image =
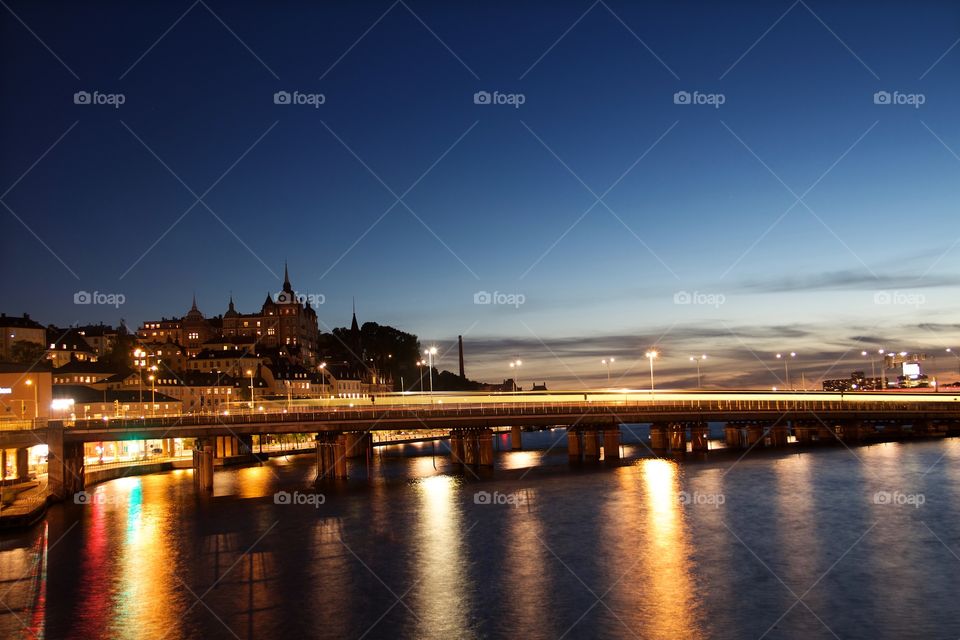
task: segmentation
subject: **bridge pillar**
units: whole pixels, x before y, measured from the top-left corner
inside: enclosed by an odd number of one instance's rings
[[[48,429],[48,488],[52,497],[57,500],[69,499],[75,494],[84,489],[84,448],[82,443],[64,442],[64,431],[62,422],[56,421],[50,421]]]
[[[479,430],[476,436],[478,451],[477,463],[481,466],[494,466],[494,447],[493,434],[492,430],[488,428],[484,428]]]
[[[18,448],[16,451],[16,477],[18,481],[25,481],[29,479],[29,453],[27,448]]]
[[[746,432],[746,442],[742,443],[747,447],[764,446],[766,434],[765,426],[761,423],[751,423],[747,425]]]
[[[709,428],[707,424],[702,422],[698,422],[691,425],[691,447],[693,452],[704,452],[709,450]]]
[[[352,433],[346,433],[342,434],[346,452],[346,458],[352,458],[363,457],[367,455],[368,442],[372,440],[369,432],[354,432]]]
[[[930,434],[930,425],[927,420],[922,418],[917,419],[913,420],[912,429],[914,435],[924,436]]]
[[[621,458],[620,451],[620,430],[618,424],[603,430],[603,454],[605,460],[618,460]]]
[[[740,424],[729,422],[724,425],[725,444],[729,447],[737,447],[741,446],[741,435]]]
[[[796,421],[792,424],[794,435],[799,444],[808,445],[813,442],[816,431],[816,427],[802,421]]]
[[[582,432],[583,440],[583,460],[586,462],[597,462],[600,458],[600,433],[595,429],[587,429]]]
[[[464,464],[472,465],[477,464],[479,456],[479,443],[475,432],[471,429],[464,431],[463,442],[464,453],[463,458]]]
[[[449,439],[450,453],[452,462],[460,464],[464,463],[464,438],[462,430],[458,430],[451,430]]]
[[[767,436],[770,446],[775,447],[782,447],[788,445],[788,425],[779,423],[772,426],[767,430]]]
[[[522,450],[522,428],[519,426],[512,426],[511,429],[511,448],[514,450]]]
[[[196,439],[193,451],[193,476],[195,488],[200,492],[212,493],[213,489],[215,444],[210,439],[204,438]]]
[[[668,448],[667,424],[662,423],[652,423],[650,427],[650,447],[655,452],[665,452]]]
[[[675,422],[668,425],[668,440],[669,448],[672,453],[686,453],[686,424]]]
[[[581,435],[579,431],[572,428],[567,428],[568,459],[572,463],[578,463],[582,461],[582,456]]]
[[[317,458],[317,480],[330,479],[347,479],[346,455],[346,444],[343,434],[331,433],[320,433],[316,436]]]

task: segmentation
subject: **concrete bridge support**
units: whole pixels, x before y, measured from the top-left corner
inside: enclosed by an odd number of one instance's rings
[[[663,452],[667,451],[669,446],[668,437],[668,428],[666,423],[652,423],[650,427],[650,447],[655,452]]]
[[[340,435],[345,449],[345,458],[352,458],[366,457],[368,448],[372,447],[372,438],[370,432],[349,432]]]
[[[522,430],[520,426],[512,426],[511,429],[511,448],[514,450],[522,450]]]
[[[686,453],[686,446],[687,442],[686,435],[686,423],[675,422],[668,425],[668,443],[670,452],[683,454]]]
[[[621,459],[620,450],[620,430],[618,424],[603,430],[602,434],[603,446],[603,453],[604,459],[609,461]]]
[[[705,452],[709,450],[709,428],[707,424],[702,422],[698,422],[690,424],[691,434],[691,447],[693,452]]]
[[[737,423],[729,422],[724,425],[724,431],[725,443],[727,447],[740,447],[742,443],[741,426]]]
[[[25,481],[29,479],[29,453],[27,448],[18,448],[16,451],[16,459],[15,461],[16,477],[18,481]]]
[[[201,439],[198,438],[195,443],[193,451],[193,478],[195,487],[198,492],[213,493],[215,443],[210,439],[205,438]]]
[[[346,445],[341,433],[321,433],[316,436],[317,462],[317,480],[332,479],[347,479]]]
[[[601,448],[601,440],[599,431],[592,429],[585,429],[582,433],[582,442],[583,446],[582,450],[584,462],[598,462],[600,458]]]
[[[450,432],[449,441],[451,461],[458,464],[464,463],[464,438],[461,430],[451,430]]]
[[[463,464],[494,467],[494,435],[492,429],[486,428],[452,429],[450,438],[451,458],[454,462],[459,462]]]
[[[570,463],[577,463],[582,462],[582,452],[583,448],[581,440],[581,432],[572,428],[568,428],[567,431],[568,458]]]
[[[794,434],[798,443],[800,444],[807,445],[811,444],[818,439],[818,431],[817,426],[806,421],[795,421],[792,426]]]
[[[84,489],[84,448],[82,443],[64,442],[64,430],[62,424],[51,422],[48,429],[48,488],[52,497],[57,500],[72,499],[73,495]]]

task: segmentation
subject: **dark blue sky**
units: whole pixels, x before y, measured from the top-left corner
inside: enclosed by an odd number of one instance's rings
[[[2,309],[52,323],[140,321],[186,312],[193,292],[207,315],[223,313],[230,290],[242,311],[258,308],[267,291],[276,291],[287,259],[295,289],[324,298],[319,312],[324,328],[346,324],[356,295],[360,319],[392,324],[444,345],[466,333],[471,376],[493,379],[506,375],[505,361],[521,356],[525,375],[566,384],[600,380],[600,357],[617,356],[622,384],[644,383],[646,347],[659,343],[665,380],[690,381],[690,353],[714,353],[714,372],[776,385],[772,351],[802,351],[811,377],[845,375],[860,361],[860,349],[903,348],[937,352],[960,343],[957,296],[960,175],[960,6],[945,2],[831,3],[822,2],[658,3],[323,3],[40,3],[11,2],[0,11],[1,155]],[[73,304],[76,291],[123,293],[122,307]],[[122,106],[73,104],[77,91],[123,94]],[[276,91],[324,95],[322,106],[274,104]],[[473,103],[477,91],[523,94],[522,106]],[[522,295],[522,306],[473,304],[481,291]],[[723,105],[675,104],[674,94],[685,91],[696,96],[721,94]],[[924,104],[875,104],[881,90],[900,100]]]

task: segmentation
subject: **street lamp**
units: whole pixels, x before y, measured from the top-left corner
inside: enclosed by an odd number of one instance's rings
[[[150,367],[150,371],[154,372],[149,375],[149,379],[151,382],[151,415],[155,416],[156,407],[155,398],[155,372],[157,371],[157,367],[155,365]]]
[[[703,354],[700,356],[691,356],[689,359],[696,362],[697,372],[697,387],[698,389],[702,387],[701,382],[701,361],[706,360],[708,355]]]
[[[418,360],[416,363],[417,368],[418,366],[420,392],[422,393],[424,391],[423,378],[423,373],[422,368],[426,363],[422,360]]]
[[[645,355],[649,361],[650,371],[650,381],[651,399],[654,399],[654,361],[659,355],[657,351],[653,350],[648,350]]]
[[[35,409],[34,414],[34,420],[38,419],[39,415],[38,394],[38,385],[34,384],[34,379],[28,379],[25,381],[25,385],[33,387],[34,395],[34,405]]]
[[[245,371],[250,377],[250,405],[251,411],[253,411],[255,398],[254,393],[254,371],[252,369]]]
[[[611,365],[615,362],[615,358],[611,358],[607,359],[602,359],[601,362],[602,365],[606,366],[607,372],[607,379],[608,387],[610,384],[610,371]]]
[[[785,388],[792,389],[790,383],[789,372],[789,358],[796,358],[796,352],[790,352],[788,358],[783,354],[779,353],[775,354],[777,359],[783,359],[784,363],[785,371]]]
[[[516,369],[517,373],[513,375],[513,380],[514,392],[518,391],[518,380],[519,368],[522,364],[522,361],[518,359],[509,363],[510,369]]]
[[[435,346],[425,349],[425,353],[428,357],[429,378],[430,393],[432,397],[433,391],[432,373],[433,365],[433,356],[437,354],[438,350]]]
[[[146,362],[142,359],[146,356],[146,352],[138,348],[133,353],[135,359],[135,363],[139,371],[139,403],[142,411],[143,395],[143,367]]]
[[[886,380],[885,376],[886,366],[885,360],[882,360],[881,369],[880,382],[881,386],[881,390],[886,390]],[[877,353],[883,358],[885,358],[885,349],[878,349]]]
[[[320,362],[319,368],[321,375],[321,395],[326,395],[326,385],[325,370],[327,366],[325,362]]]

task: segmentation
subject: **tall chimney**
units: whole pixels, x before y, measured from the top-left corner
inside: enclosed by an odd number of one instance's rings
[[[464,363],[464,359],[463,342],[462,335],[458,336],[459,354],[459,374],[461,379],[465,379]]]

